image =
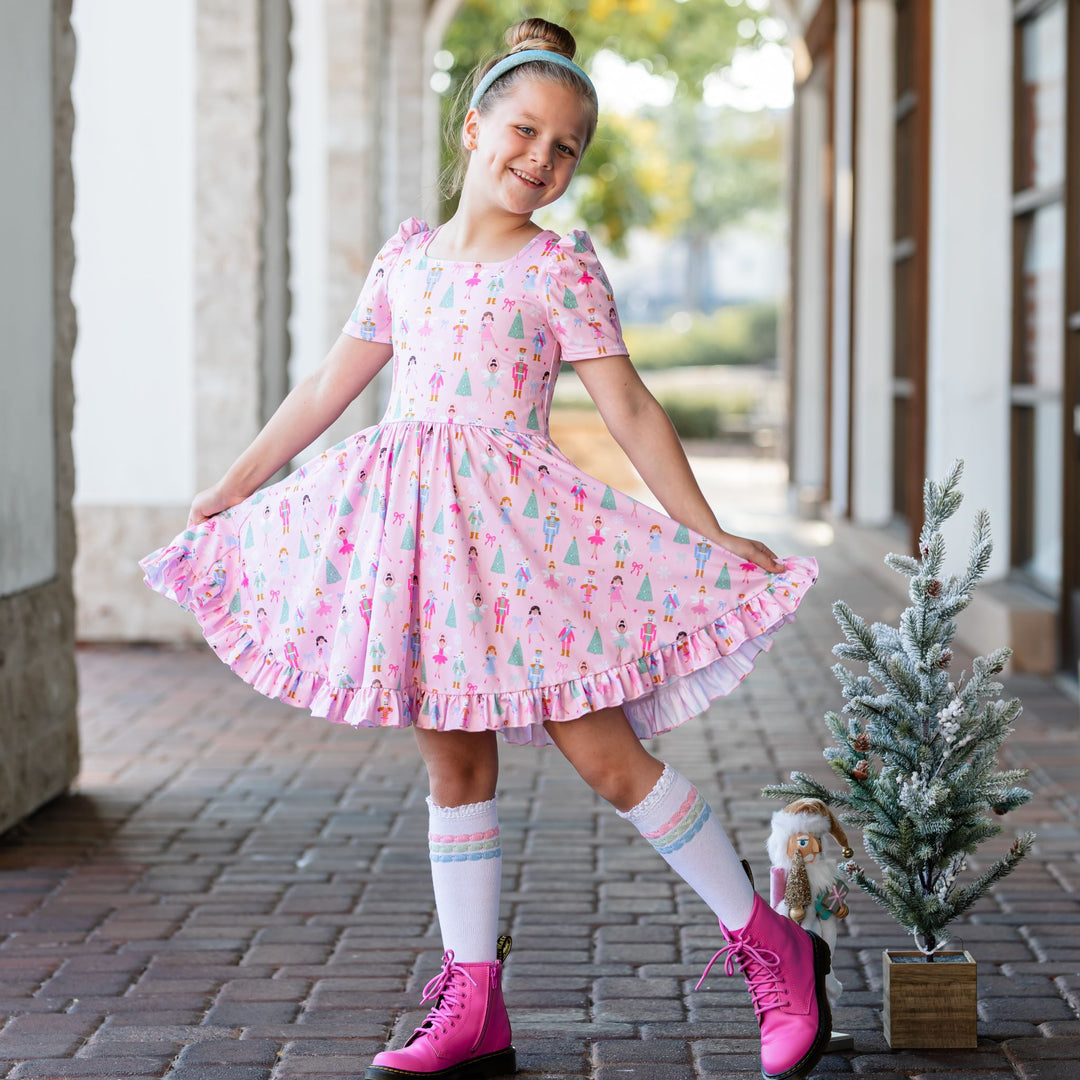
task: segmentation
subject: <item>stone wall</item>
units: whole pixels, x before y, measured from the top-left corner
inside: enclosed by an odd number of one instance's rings
[[[75,195],[70,159],[74,118],[69,93],[75,58],[75,43],[70,24],[71,0],[54,0],[52,25],[53,171],[53,305],[55,318],[53,404],[55,440],[56,576],[43,584],[0,599],[0,832],[67,788],[78,773],[77,688],[74,647],[74,604],[71,575],[75,543],[71,503],[75,483],[71,441],[73,406],[71,363],[77,321],[69,294],[75,257],[70,230]],[[18,17],[16,5],[5,12],[5,17]]]

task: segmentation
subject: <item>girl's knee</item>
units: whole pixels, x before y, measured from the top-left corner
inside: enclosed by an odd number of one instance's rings
[[[487,801],[494,797],[498,775],[498,759],[494,733],[432,732],[418,732],[418,740],[428,774],[431,796],[436,806],[451,807]]]

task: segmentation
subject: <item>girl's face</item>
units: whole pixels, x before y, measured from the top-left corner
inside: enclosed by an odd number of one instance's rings
[[[551,204],[565,192],[585,148],[587,122],[584,106],[578,94],[561,84],[544,79],[523,78],[483,116],[473,108],[466,117],[462,134],[466,147],[472,151],[465,180],[465,189],[478,186],[489,200],[512,214],[528,216],[538,208]]]

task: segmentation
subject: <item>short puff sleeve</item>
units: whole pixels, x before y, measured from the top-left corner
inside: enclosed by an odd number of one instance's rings
[[[575,230],[548,248],[543,289],[547,312],[552,330],[561,347],[562,359],[570,362],[605,355],[627,355],[628,351],[622,336],[612,288],[586,231]]]
[[[345,334],[368,341],[393,344],[393,314],[388,292],[388,280],[402,250],[412,236],[430,231],[427,223],[414,217],[401,223],[396,233],[387,240],[377,255],[370,268],[365,282],[352,313],[342,329]]]

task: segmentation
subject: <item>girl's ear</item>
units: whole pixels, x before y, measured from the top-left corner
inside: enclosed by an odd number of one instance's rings
[[[463,124],[462,133],[462,145],[466,151],[472,151],[476,149],[478,140],[480,114],[477,109],[473,108],[468,111]]]

